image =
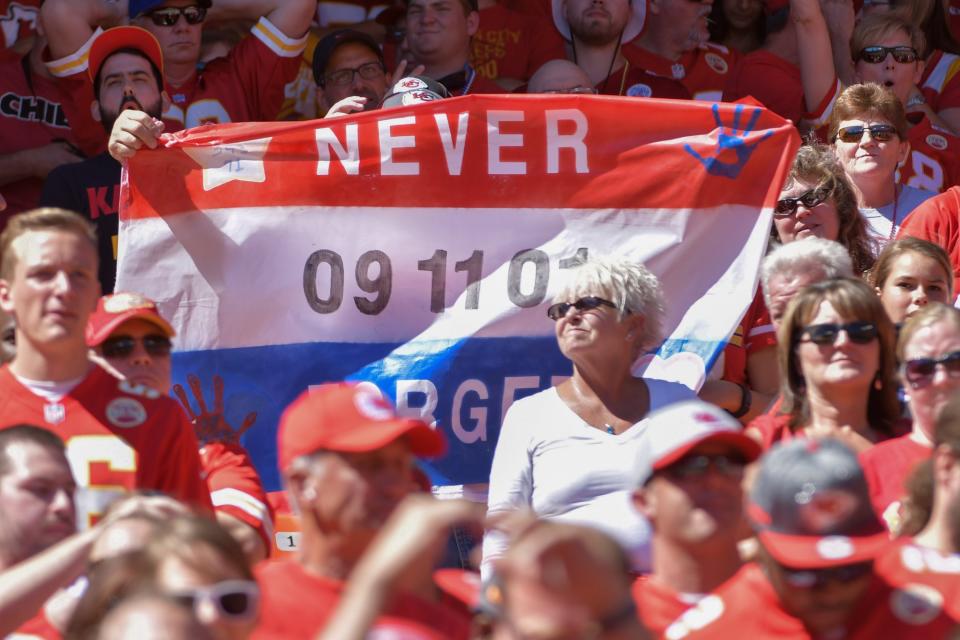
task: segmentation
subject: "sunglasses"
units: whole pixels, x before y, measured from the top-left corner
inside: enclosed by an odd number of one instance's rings
[[[103,355],[108,358],[125,358],[131,356],[139,339],[128,336],[118,336],[109,338],[103,342],[101,347]],[[166,357],[170,355],[172,348],[172,342],[168,337],[161,335],[146,335],[141,340],[145,351],[152,357]]]
[[[920,358],[908,360],[902,364],[902,376],[915,388],[919,388],[929,384],[938,366],[941,365],[950,377],[960,377],[960,351],[956,351],[937,358]]]
[[[899,135],[895,127],[888,124],[876,124],[868,126],[858,125],[853,125],[841,128],[837,132],[836,137],[846,143],[856,143],[861,141],[865,131],[868,131],[873,139],[880,142],[886,142],[892,140],[894,136]]]
[[[704,477],[711,468],[721,475],[732,478],[742,477],[746,461],[743,457],[727,455],[692,455],[684,458],[666,468],[664,472],[669,476],[677,480],[696,479]]]
[[[547,310],[547,316],[554,321],[564,318],[572,307],[579,312],[597,308],[601,306],[607,306],[612,308],[616,308],[615,304],[602,298],[595,296],[588,296],[579,299],[571,303],[566,302],[553,304]]]
[[[774,218],[784,218],[789,217],[795,214],[799,204],[803,204],[805,208],[811,209],[817,206],[823,202],[831,195],[831,191],[825,187],[819,187],[804,193],[797,197],[788,197],[779,199],[774,209]]]
[[[194,5],[183,7],[166,7],[149,12],[147,15],[155,25],[169,27],[174,26],[182,15],[188,24],[193,25],[199,24],[204,21],[206,14],[206,8]]]
[[[201,602],[211,602],[222,617],[238,621],[245,620],[251,620],[256,616],[259,602],[259,590],[255,582],[243,580],[230,580],[217,583],[207,587],[198,587],[191,589],[172,592],[172,597],[185,605],[196,610]]]
[[[801,338],[807,338],[801,341],[811,342],[818,345],[834,345],[841,331],[845,331],[850,341],[859,344],[867,344],[878,337],[878,330],[875,324],[868,322],[859,321],[843,324],[829,323],[809,325],[801,329]]]
[[[383,77],[384,73],[384,67],[377,61],[373,61],[364,64],[356,68],[348,68],[336,70],[326,75],[324,79],[326,85],[337,86],[345,86],[351,84],[355,74],[366,80],[372,80]]]
[[[858,55],[858,59],[871,64],[878,64],[884,62],[888,55],[892,54],[895,61],[902,64],[913,63],[919,58],[917,51],[911,47],[905,45],[890,47],[876,45],[863,48]]]
[[[781,565],[780,568],[783,573],[785,581],[794,588],[811,589],[823,587],[831,583],[849,583],[868,575],[873,569],[873,562],[860,563],[822,569],[804,570],[796,570]]]

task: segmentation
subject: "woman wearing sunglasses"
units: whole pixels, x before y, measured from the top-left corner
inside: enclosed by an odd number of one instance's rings
[[[913,419],[910,433],[880,444],[862,454],[861,459],[870,487],[874,508],[892,531],[897,532],[901,521],[900,504],[905,492],[905,481],[915,466],[930,456],[933,445],[936,420],[941,410],[960,388],[960,310],[941,304],[929,304],[908,319],[901,330],[897,348],[897,355],[900,362],[900,373]]]
[[[674,402],[694,398],[692,390],[680,384],[633,376],[632,367],[638,358],[660,342],[664,303],[659,280],[641,264],[623,259],[595,259],[576,268],[546,313],[553,323],[560,351],[573,363],[572,376],[556,386],[513,403],[504,418],[490,473],[488,513],[492,515],[519,509],[531,509],[541,517],[571,520],[592,525],[612,535],[631,553],[635,569],[648,568],[649,527],[630,506],[630,493],[634,486],[634,471],[649,413]],[[489,572],[491,561],[503,554],[507,543],[503,535],[491,530],[484,537],[482,571]]]
[[[903,105],[894,94],[877,84],[855,84],[845,89],[837,100],[832,113],[829,126],[829,137],[838,160],[854,186],[861,215],[866,219],[869,231],[881,247],[893,239],[903,221],[915,207],[935,193],[896,183],[897,167],[906,160],[910,149],[907,135],[908,127]]]
[[[960,137],[955,136],[950,126],[926,101],[919,87],[924,71],[923,57],[927,44],[922,31],[899,14],[885,13],[866,17],[857,24],[851,39],[851,49],[857,81],[876,83],[891,91],[904,106],[907,112],[908,139],[910,144],[910,152],[900,170],[899,181],[905,185],[937,193],[960,181]]]
[[[773,241],[785,244],[809,237],[814,237],[839,242],[849,253],[856,274],[866,273],[873,266],[876,254],[876,244],[868,234],[866,224],[858,211],[855,190],[830,149],[820,144],[809,144],[800,147],[774,210],[774,223],[771,232]]]
[[[952,303],[954,298],[953,272],[948,255],[939,245],[918,238],[906,237],[888,244],[879,257],[870,278],[891,321],[898,326],[931,303]]]
[[[751,423],[748,431],[767,449],[776,442],[801,437],[836,437],[858,452],[895,435],[894,426],[900,414],[894,372],[895,332],[875,292],[859,279],[840,278],[816,283],[804,289],[790,302],[778,332],[782,404],[779,414],[761,416]]]

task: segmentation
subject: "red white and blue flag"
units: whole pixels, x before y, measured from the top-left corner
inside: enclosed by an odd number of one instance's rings
[[[275,461],[277,420],[284,406],[309,386],[340,379],[369,380],[396,401],[402,412],[423,417],[445,432],[452,447],[430,470],[437,484],[485,482],[504,410],[516,399],[545,388],[572,371],[555,342],[553,323],[544,315],[568,268],[587,255],[623,255],[642,262],[661,278],[667,303],[666,341],[640,365],[649,374],[699,387],[752,299],[769,233],[772,208],[799,141],[791,124],[758,106],[591,96],[486,96],[478,95],[312,122],[232,124],[193,129],[168,137],[164,148],[142,151],[128,164],[123,185],[117,290],[139,291],[155,299],[177,330],[176,376],[222,374],[235,420],[253,410],[260,416],[245,441],[269,488],[279,487]]]

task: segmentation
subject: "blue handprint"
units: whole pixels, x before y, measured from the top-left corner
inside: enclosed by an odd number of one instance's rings
[[[751,115],[749,120],[744,127],[740,130],[740,121],[745,105],[736,105],[733,124],[728,133],[720,118],[719,105],[715,103],[712,107],[714,118],[719,129],[718,148],[715,156],[706,159],[689,144],[684,144],[684,149],[702,163],[709,174],[733,179],[737,177],[758,145],[774,133],[769,130],[758,140],[750,144],[746,144],[746,135],[752,131],[761,113],[761,109],[756,108]],[[737,158],[735,162],[725,162],[720,159],[720,154],[726,149],[732,149],[736,154]]]

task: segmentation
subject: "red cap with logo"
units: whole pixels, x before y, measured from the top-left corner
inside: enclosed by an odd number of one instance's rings
[[[159,313],[155,301],[136,293],[120,292],[103,296],[99,300],[95,312],[89,317],[86,329],[86,342],[89,347],[96,347],[105,340],[121,325],[125,322],[132,319],[139,319],[155,324],[167,337],[174,337],[176,333],[173,328]]]
[[[437,457],[446,451],[446,442],[442,434],[418,419],[399,417],[392,405],[375,386],[369,383],[355,383],[342,382],[325,384],[303,393],[288,406],[281,417],[278,432],[278,463],[282,472],[298,457],[321,450],[353,453],[374,451],[403,437],[414,455],[422,457]]]
[[[163,77],[163,59],[161,47],[155,36],[143,28],[132,26],[118,26],[106,30],[99,34],[91,45],[88,56],[88,75],[93,82],[104,61],[115,52],[122,49],[134,49],[144,54],[157,68]]]

